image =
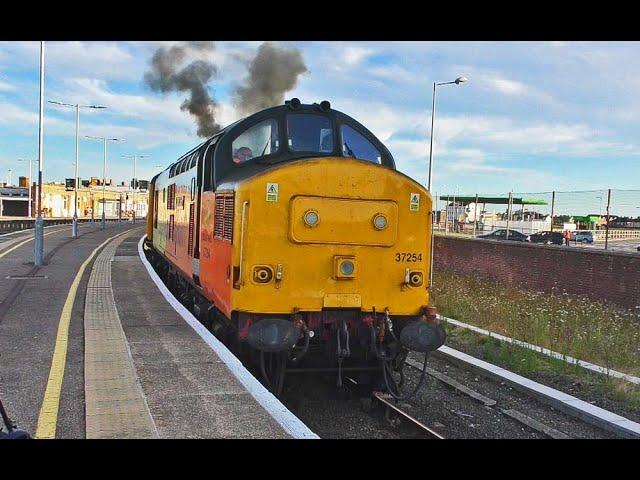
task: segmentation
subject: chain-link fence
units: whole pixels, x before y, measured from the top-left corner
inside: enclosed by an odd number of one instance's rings
[[[587,248],[601,248],[612,250],[637,252],[640,244],[640,190],[608,189],[585,191],[516,192],[489,195],[481,193],[465,194],[434,193],[435,232],[446,235],[456,234],[494,239],[527,241],[536,243],[580,246]]]

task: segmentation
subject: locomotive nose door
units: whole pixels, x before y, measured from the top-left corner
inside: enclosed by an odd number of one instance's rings
[[[395,244],[397,235],[397,223],[398,207],[396,202],[388,200],[367,200],[305,196],[296,196],[291,199],[289,237],[295,243],[356,245],[389,247]]]

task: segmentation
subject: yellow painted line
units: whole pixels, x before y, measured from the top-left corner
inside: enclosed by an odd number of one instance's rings
[[[66,362],[68,342],[68,334],[72,311],[80,281],[87,266],[99,250],[105,245],[117,237],[129,232],[128,230],[109,238],[96,247],[80,267],[74,279],[63,307],[59,322],[53,357],[45,393],[39,415],[35,438],[51,439],[55,438],[61,391]]]

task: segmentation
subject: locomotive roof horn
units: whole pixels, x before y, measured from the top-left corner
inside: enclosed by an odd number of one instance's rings
[[[299,108],[301,104],[301,101],[297,98],[292,98],[291,100],[285,101],[285,105],[288,105],[290,109],[295,110]]]

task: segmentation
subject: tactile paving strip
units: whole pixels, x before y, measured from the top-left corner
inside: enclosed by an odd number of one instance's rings
[[[133,363],[125,335],[116,308],[111,281],[111,263],[117,248],[127,235],[124,235],[109,243],[95,260],[89,280],[86,295],[84,318],[85,338],[85,390],[86,412],[86,438],[158,438],[158,433],[152,418]]]

